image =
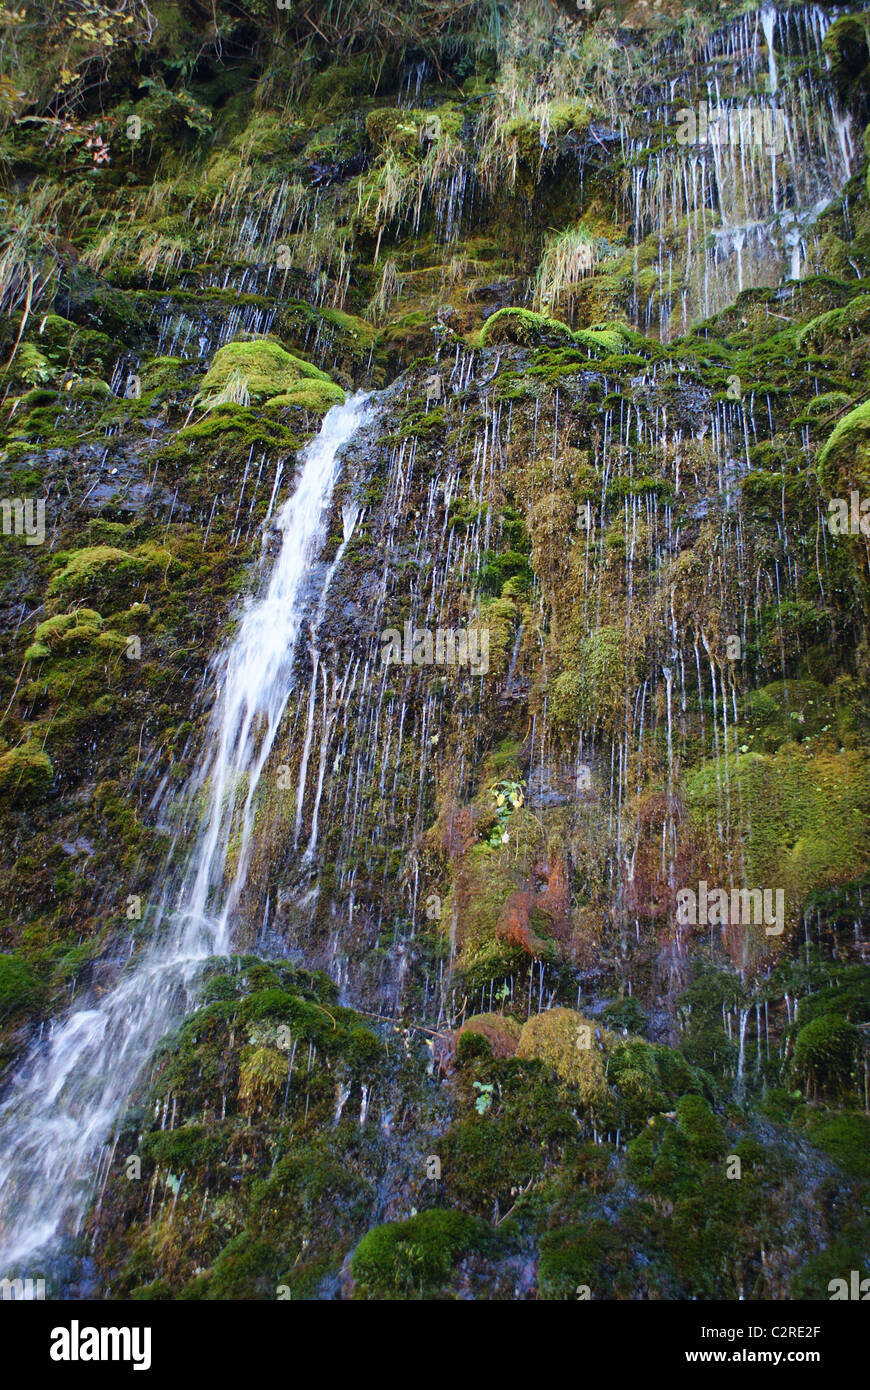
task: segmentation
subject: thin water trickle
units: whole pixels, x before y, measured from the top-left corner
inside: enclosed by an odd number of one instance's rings
[[[761,22],[764,33],[767,48],[770,90],[771,94],[776,94],[778,87],[778,78],[774,42],[774,33],[778,18],[778,13],[774,5],[766,5],[761,12]]]
[[[0,1110],[0,1271],[11,1274],[26,1260],[49,1253],[58,1240],[78,1232],[99,1171],[101,1154],[158,1041],[190,1005],[190,988],[204,959],[231,950],[235,910],[246,879],[250,856],[254,795],[292,689],[294,652],[309,602],[311,566],[324,542],[327,510],[340,466],[340,451],[370,414],[367,395],[358,395],[327,413],[319,434],[304,451],[297,487],[274,521],[282,543],[264,587],[244,608],[234,640],[215,665],[216,698],[205,740],[202,761],[189,792],[189,803],[199,794],[206,804],[196,841],[180,882],[164,894],[151,943],[108,992],[89,1000],[54,1025],[47,1040],[35,1043]],[[226,873],[231,839],[235,866],[228,882]]]

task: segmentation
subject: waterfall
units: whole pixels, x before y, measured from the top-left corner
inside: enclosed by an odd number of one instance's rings
[[[11,488],[46,493],[43,550],[15,531],[0,537],[4,669],[0,724],[0,819],[9,861],[0,910],[0,1300],[47,1285],[49,1298],[181,1301],[569,1298],[609,1293],[608,1244],[624,1249],[617,1292],[635,1300],[819,1297],[851,1250],[859,1174],[848,1161],[870,1074],[804,1076],[802,1027],[858,1000],[870,856],[870,772],[861,677],[867,556],[855,519],[870,348],[864,124],[870,77],[855,68],[865,11],[801,0],[695,7],[615,3],[369,6],[371,25],[355,24],[352,5],[290,6],[223,12],[213,36],[182,6],[169,43],[139,5],[71,75],[70,41],[23,12],[12,45],[35,59],[7,94],[0,451]],[[672,1137],[723,1126],[729,1150],[748,1127],[768,1173],[729,1225],[719,1159],[698,1145],[673,1181],[627,1159],[638,1132],[665,1158]],[[682,1250],[645,1217],[714,1195],[722,1215],[714,1248]],[[799,1085],[826,1105],[818,1127],[786,1102]],[[765,1255],[769,1231],[788,1207],[788,1250]],[[543,1199],[559,1189],[558,1232],[536,1218]],[[558,1091],[571,1115],[563,1135],[544,1093]],[[704,1095],[686,1095],[688,1062],[703,1064]],[[850,496],[848,531],[827,504],[840,488]],[[654,1080],[652,1106],[637,1103],[637,1067]],[[588,1139],[610,1178],[575,1161]],[[491,1173],[471,1171],[471,1147],[492,1155]],[[134,72],[152,75],[129,118]],[[528,1160],[499,1143],[519,1126]],[[35,499],[0,500],[4,523]]]
[[[230,951],[236,906],[245,882],[250,856],[254,795],[292,688],[292,666],[299,630],[311,600],[310,568],[324,541],[327,511],[340,465],[340,450],[368,417],[367,395],[360,394],[328,411],[318,436],[306,447],[296,488],[273,522],[281,538],[280,549],[260,593],[246,603],[235,637],[214,665],[216,695],[200,765],[188,794],[205,802],[199,832],[174,897],[164,897],[151,943],[109,991],[82,1004],[53,1027],[47,1040],[34,1045],[0,1110],[0,1271],[11,1271],[42,1253],[64,1235],[77,1233],[94,1185],[101,1155],[123,1106],[139,1080],[158,1041],[190,1005],[189,989],[203,960]],[[235,857],[232,878],[225,882],[231,838]]]

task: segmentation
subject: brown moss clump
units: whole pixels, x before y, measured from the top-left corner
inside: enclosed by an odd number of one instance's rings
[[[517,1058],[542,1060],[552,1067],[565,1082],[578,1091],[585,1104],[592,1104],[604,1098],[607,1090],[605,1070],[605,1046],[614,1040],[612,1036],[574,1010],[558,1007],[530,1018],[523,1026],[515,1054]]]
[[[563,944],[568,940],[570,926],[570,888],[567,868],[561,856],[554,855],[549,864],[536,864],[533,871],[546,877],[546,889],[540,893],[518,890],[512,894],[505,904],[497,924],[497,935],[536,958],[553,951],[553,939]]]
[[[454,1046],[458,1046],[460,1037],[470,1033],[484,1037],[489,1042],[494,1058],[505,1059],[515,1055],[523,1027],[515,1018],[494,1013],[486,1013],[469,1018],[454,1035]]]

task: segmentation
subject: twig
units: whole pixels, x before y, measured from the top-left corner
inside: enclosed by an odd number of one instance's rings
[[[520,1189],[515,1201],[508,1211],[495,1222],[496,1227],[500,1226],[514,1211],[522,1198],[531,1190],[535,1180],[533,1176],[525,1187]]]
[[[0,719],[0,725],[4,721],[13,703],[23,674],[27,664],[26,660],[22,665],[21,669],[9,702]]]

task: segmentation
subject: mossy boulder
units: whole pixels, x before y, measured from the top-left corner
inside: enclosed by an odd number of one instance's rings
[[[179,430],[172,445],[164,451],[164,456],[176,464],[192,456],[201,457],[203,449],[219,451],[229,458],[239,459],[246,458],[252,448],[294,450],[300,448],[300,440],[275,416],[270,418],[259,406],[255,409],[232,403],[218,404],[216,398],[209,404],[206,416]]]
[[[797,347],[800,352],[814,352],[842,351],[842,341],[864,337],[870,324],[870,295],[857,295],[845,305],[827,311],[817,316],[804,326],[797,339]]]
[[[74,379],[68,389],[68,393],[72,399],[79,401],[98,400],[104,401],[112,399],[113,393],[109,385],[101,379],[93,376],[84,376]]]
[[[52,783],[54,772],[50,758],[37,743],[28,743],[0,755],[0,798],[10,801],[36,802],[44,798]]]
[[[574,334],[574,340],[579,347],[584,347],[597,355],[621,355],[628,351],[630,331],[621,324],[607,322],[576,330]]]
[[[838,422],[820,451],[818,459],[818,474],[820,485],[827,496],[848,500],[850,489],[855,488],[865,494],[870,488],[870,401],[865,401],[847,414]]]
[[[421,148],[421,134],[427,113],[394,107],[385,107],[370,111],[366,118],[366,131],[373,146],[379,150],[389,149],[409,155]]]
[[[23,342],[18,346],[12,365],[13,374],[16,378],[34,386],[47,382],[53,377],[54,371],[47,357],[31,343]]]
[[[824,1090],[836,1091],[848,1077],[853,1067],[860,1038],[858,1030],[839,1013],[827,1013],[813,1019],[800,1029],[795,1040],[793,1063],[795,1078],[806,1085],[808,1095],[816,1096]]]
[[[25,659],[30,660],[44,659],[56,653],[78,654],[88,648],[100,635],[103,625],[103,620],[100,614],[94,610],[82,607],[71,613],[55,615],[37,626],[33,643],[25,650]]]
[[[567,324],[539,313],[519,307],[511,307],[497,311],[487,319],[480,333],[481,346],[510,343],[522,346],[534,346],[550,343],[569,343],[573,341],[572,331]]]
[[[515,1018],[494,1013],[488,1013],[469,1017],[453,1037],[458,1056],[462,1057],[469,1049],[463,1039],[482,1038],[488,1044],[491,1055],[497,1058],[507,1058],[515,1054],[523,1026]]]
[[[375,1227],[362,1238],[352,1258],[351,1268],[355,1284],[353,1297],[359,1299],[407,1299],[433,1297],[443,1290],[456,1266],[464,1257],[477,1250],[484,1250],[494,1243],[494,1232],[483,1220],[457,1211],[433,1208],[407,1220]]]
[[[840,99],[849,104],[858,106],[866,120],[870,101],[870,27],[865,15],[845,15],[837,18],[828,30],[824,38],[822,47],[830,65],[831,77]]]
[[[293,392],[301,383],[313,383],[340,391],[325,373],[308,362],[286,351],[282,345],[271,337],[253,340],[232,342],[219,349],[201,385],[196,401],[208,408],[231,401],[238,404],[247,404],[248,400],[271,400]],[[294,399],[286,403],[305,403]]]
[[[131,551],[125,551],[113,546],[99,545],[61,554],[57,558],[63,565],[49,582],[48,591],[49,597],[72,599],[98,595],[118,597],[138,582],[164,574],[173,562],[169,551],[151,542],[147,542]]]
[[[852,398],[846,392],[833,390],[821,394],[811,399],[804,408],[803,417],[812,420],[817,420],[821,417],[833,414],[841,410],[851,402]]]

